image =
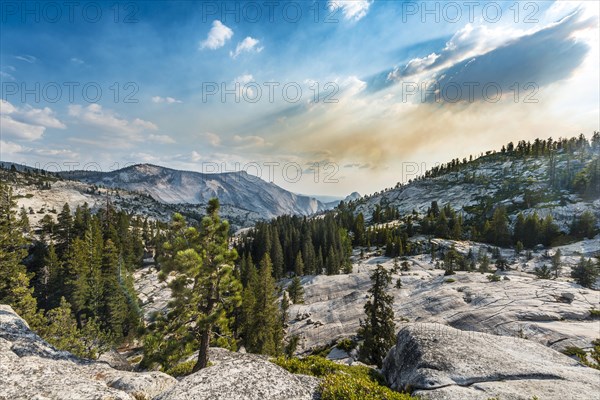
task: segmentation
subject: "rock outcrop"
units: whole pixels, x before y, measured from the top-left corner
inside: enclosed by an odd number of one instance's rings
[[[396,346],[388,353],[383,366],[383,372],[391,386],[397,390],[410,390],[413,394],[429,400],[455,399],[468,400],[485,400],[491,398],[499,398],[503,400],[529,400],[536,396],[540,399],[564,399],[597,400],[600,392],[600,371],[583,366],[569,357],[540,344],[523,339],[491,335],[483,333],[462,331],[444,325],[424,323],[407,325],[398,333]]]
[[[157,400],[185,400],[189,399],[200,400],[312,400],[315,395],[319,380],[312,377],[292,374],[280,367],[268,361],[265,357],[251,354],[235,353],[222,349],[210,349],[210,357],[212,366],[182,379],[178,384],[158,397]]]
[[[67,352],[59,351],[51,346],[30,330],[26,322],[22,319],[8,306],[0,305],[0,399],[5,400],[33,399],[40,400],[70,400],[99,399],[132,400],[152,399],[172,386],[177,382],[174,378],[159,372],[134,373],[113,369],[106,363],[79,359]]]
[[[225,400],[312,400],[320,380],[312,377],[291,374],[282,368],[270,362],[263,356],[231,352],[223,349],[209,349],[212,366],[179,381],[161,372],[131,372],[115,369],[109,363],[125,369],[117,355],[106,355],[106,361],[94,361],[80,359],[67,352],[57,350],[29,329],[28,325],[8,306],[0,304],[0,400],[97,400],[189,400],[217,399]]]
[[[485,274],[459,271],[449,279],[427,254],[407,257],[411,271],[399,271],[393,274],[393,285],[387,290],[394,295],[394,310],[398,330],[404,322],[441,323],[458,329],[531,339],[559,351],[570,346],[589,348],[593,340],[599,337],[600,320],[591,318],[590,309],[600,309],[600,292],[567,281],[571,266],[577,263],[589,242],[600,243],[599,238],[562,247],[563,257],[563,275],[557,280],[536,279],[530,272],[536,264],[549,263],[543,252],[534,252],[532,261],[524,257],[514,259],[514,251],[503,249],[506,258],[510,260],[510,270],[502,273],[500,282],[490,282]],[[354,263],[354,272],[348,275],[318,276],[303,276],[304,303],[292,305],[288,313],[288,336],[297,335],[300,339],[298,353],[305,353],[312,349],[330,344],[338,339],[355,335],[364,316],[364,307],[371,284],[369,275],[378,263],[393,271],[393,259],[369,255],[368,258]],[[475,255],[485,246],[471,242],[456,242],[444,241],[446,248],[453,246],[466,254],[471,249]],[[401,290],[394,286],[399,278],[403,284]],[[527,263],[527,271],[522,270],[522,263]]]

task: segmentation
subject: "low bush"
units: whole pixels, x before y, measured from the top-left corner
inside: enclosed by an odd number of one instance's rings
[[[338,342],[336,346],[339,349],[344,351],[348,353],[353,350],[356,346],[355,342],[348,338],[344,338],[339,341]]]
[[[588,318],[595,319],[600,319],[600,310],[596,309],[590,309],[590,317]]]
[[[196,362],[195,360],[189,360],[176,365],[165,372],[174,377],[181,377],[186,376],[191,374],[194,366]]]
[[[279,357],[271,361],[292,373],[308,375],[323,378],[319,388],[322,400],[417,400],[409,395],[396,392],[385,386],[385,380],[382,375],[373,369],[365,366],[350,366],[338,364],[324,358],[315,356],[310,356],[300,359]]]
[[[337,373],[326,376],[320,385],[321,396],[321,400],[410,400],[415,398],[407,394],[399,393],[377,383],[364,378],[348,375],[341,373]]]

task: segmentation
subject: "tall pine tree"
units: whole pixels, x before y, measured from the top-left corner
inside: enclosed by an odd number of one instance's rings
[[[362,359],[369,363],[374,364],[381,368],[384,359],[388,351],[395,344],[395,331],[393,305],[394,297],[386,292],[391,282],[391,273],[379,264],[371,276],[372,286],[369,290],[370,297],[364,307],[366,315],[365,320],[361,322],[361,327],[359,333],[365,340],[361,348],[361,355]]]

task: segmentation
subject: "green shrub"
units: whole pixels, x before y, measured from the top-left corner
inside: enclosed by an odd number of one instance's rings
[[[449,278],[445,280],[445,283],[451,283],[456,282],[456,280],[452,278]]]
[[[405,400],[416,399],[407,394],[399,393],[377,383],[364,378],[348,375],[341,373],[327,375],[320,384],[321,400]]]
[[[580,358],[581,359],[585,359],[586,357],[586,352],[582,349],[578,347],[574,346],[569,346],[563,350],[563,353],[570,356],[576,356]]]
[[[600,310],[595,309],[591,309],[590,312],[590,318],[593,319],[600,319]]]
[[[384,377],[375,370],[365,366],[352,366],[342,365],[318,356],[309,356],[303,359],[279,357],[271,361],[292,373],[308,375],[323,378],[320,388],[321,400],[381,400],[411,400],[415,398],[405,394],[398,393],[386,387]]]
[[[327,357],[333,347],[334,343],[332,341],[332,343],[316,347],[311,351],[311,355],[314,356],[325,358]]]
[[[194,366],[196,362],[196,360],[190,360],[182,363],[178,364],[166,371],[167,374],[172,376],[175,377],[180,377],[190,375]]]
[[[491,282],[499,282],[501,280],[500,276],[493,274],[489,274],[491,275],[487,275],[487,279]]]
[[[348,353],[353,350],[356,346],[355,342],[348,338],[344,338],[339,341],[336,345],[337,348],[344,351]]]

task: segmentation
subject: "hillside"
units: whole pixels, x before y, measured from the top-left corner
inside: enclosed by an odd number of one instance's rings
[[[93,185],[111,188],[117,188],[148,195],[160,203],[169,204],[185,204],[204,205],[212,198],[217,197],[222,205],[226,205],[248,210],[258,214],[264,219],[268,219],[281,215],[288,214],[309,215],[325,209],[324,205],[316,199],[306,196],[294,194],[274,184],[248,174],[244,171],[238,172],[209,174],[189,171],[183,171],[147,164],[140,164],[110,172],[78,171],[60,173],[63,177]]]
[[[390,207],[398,210],[401,216],[408,215],[414,212],[425,215],[434,201],[441,207],[448,205],[454,210],[463,214],[464,220],[475,216],[483,210],[489,213],[499,206],[504,206],[512,223],[520,211],[526,216],[535,212],[542,218],[551,215],[560,228],[566,232],[573,218],[588,210],[600,218],[600,187],[598,183],[598,160],[600,149],[595,146],[585,151],[581,150],[570,152],[563,149],[546,154],[534,156],[505,152],[488,154],[470,162],[454,162],[444,171],[429,175],[362,198],[352,203],[355,214],[362,213],[368,222],[373,220],[373,213],[378,206],[382,208]],[[579,178],[593,186],[587,195],[575,182]],[[590,183],[588,175],[592,175],[595,180]]]
[[[111,206],[129,213],[164,222],[169,221],[174,212],[178,212],[189,218],[200,219],[204,212],[204,207],[194,204],[174,204],[162,203],[143,193],[126,190],[101,187],[83,182],[63,178],[44,171],[33,171],[23,166],[15,165],[16,172],[10,170],[12,163],[1,163],[0,178],[13,187],[15,199],[19,208],[24,208],[29,215],[30,222],[35,226],[46,215],[56,217],[66,202],[72,210],[86,203],[95,212],[106,207],[108,201]],[[223,215],[227,218],[234,229],[251,226],[258,221],[264,218],[261,214],[244,208],[226,204],[222,206]]]

